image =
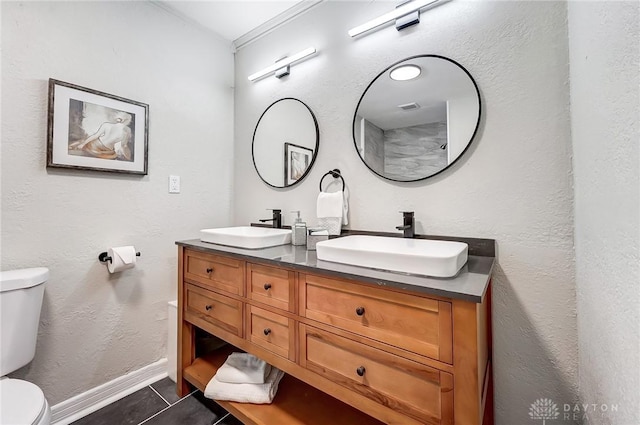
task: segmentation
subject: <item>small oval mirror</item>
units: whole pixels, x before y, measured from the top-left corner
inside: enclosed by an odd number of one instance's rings
[[[252,153],[254,165],[259,176],[268,185],[279,188],[287,187],[297,184],[308,174],[316,158],[319,142],[319,131],[317,121],[311,109],[300,100],[292,98],[283,98],[270,105],[264,112],[257,123],[254,133],[252,147]]]
[[[359,102],[354,115],[353,126],[354,142],[359,155],[368,168],[378,175],[389,180],[405,182],[422,180],[440,173],[456,161],[468,147],[476,133],[480,122],[481,104],[478,87],[468,71],[455,61],[436,55],[423,55],[412,57],[391,65],[376,77],[366,89]]]

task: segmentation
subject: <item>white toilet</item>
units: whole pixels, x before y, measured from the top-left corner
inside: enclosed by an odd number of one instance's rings
[[[45,283],[50,271],[46,268],[32,268],[0,272],[0,421],[0,425],[49,425],[51,420],[51,413],[49,405],[41,389],[36,385],[26,381],[7,378],[6,375],[28,364],[34,356]]]

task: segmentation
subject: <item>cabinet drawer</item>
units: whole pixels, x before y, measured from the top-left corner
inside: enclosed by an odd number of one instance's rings
[[[248,298],[274,307],[293,312],[295,312],[294,294],[295,282],[295,272],[276,268],[253,264],[247,264],[247,274],[248,284],[247,286]]]
[[[186,250],[185,258],[185,271],[184,275],[185,279],[205,285],[213,289],[225,291],[233,294],[242,296],[244,287],[244,262],[232,258]]]
[[[336,383],[359,393],[395,411],[400,411],[424,424],[453,425],[453,376],[449,374],[376,349],[342,337],[300,323],[300,365],[327,378]]]
[[[203,320],[209,324],[240,337],[242,336],[243,311],[241,302],[219,294],[188,284],[186,286],[185,319],[199,325],[198,320]]]
[[[363,285],[354,282],[330,279],[312,275],[302,275],[302,286],[300,292],[300,314],[310,319],[335,326],[409,351],[447,363],[452,363],[452,325],[451,304],[447,302],[405,294]]]
[[[247,338],[253,343],[263,348],[290,360],[295,361],[295,326],[293,320],[253,306],[247,305],[247,321],[248,325],[247,334]]]

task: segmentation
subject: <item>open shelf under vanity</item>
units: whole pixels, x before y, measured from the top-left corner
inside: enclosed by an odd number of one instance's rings
[[[352,424],[365,425],[383,425],[381,422],[353,408],[301,381],[289,375],[285,375],[279,385],[278,391],[272,404],[264,404],[260,405],[216,400],[216,402],[245,424],[252,425],[271,425],[275,424],[300,425]],[[228,344],[211,353],[195,359],[191,366],[184,369],[183,376],[189,383],[204,392],[206,385],[231,353],[240,350]]]

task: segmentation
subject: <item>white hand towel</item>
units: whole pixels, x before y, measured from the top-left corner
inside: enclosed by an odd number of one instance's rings
[[[253,355],[246,353],[235,352],[230,355],[222,366],[218,370],[215,377],[220,382],[240,384],[263,384],[272,367],[264,361]]]
[[[343,206],[342,225],[344,226],[348,225],[348,216],[349,206],[348,202],[349,198],[348,190],[344,190],[346,191],[343,191]]]
[[[325,192],[320,192],[317,199],[317,218],[326,218],[343,217],[343,204],[344,200],[342,191],[329,193]]]
[[[234,384],[217,381],[215,375],[207,385],[204,393],[205,397],[215,400],[234,401],[234,402],[260,404],[270,404],[273,400],[277,392],[279,383],[285,373],[275,367],[271,367],[271,371],[267,377],[264,384]]]
[[[348,224],[348,207],[346,193],[343,191],[328,193],[323,191],[318,195],[317,204],[317,208],[318,226],[328,229],[330,235],[339,235],[341,232],[341,226]]]

